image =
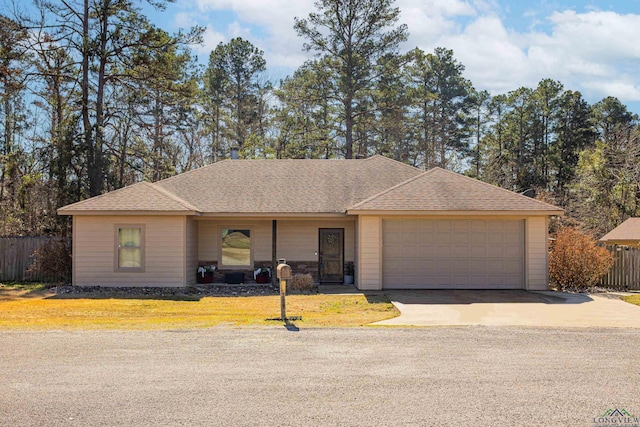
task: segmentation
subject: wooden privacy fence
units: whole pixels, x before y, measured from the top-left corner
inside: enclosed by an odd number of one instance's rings
[[[32,274],[28,274],[27,271],[33,261],[31,257],[35,250],[39,248],[44,244],[52,240],[62,239],[60,237],[50,236],[29,236],[27,237],[0,237],[0,282],[5,281],[57,281],[61,279],[57,277],[43,277],[39,272]]]
[[[640,249],[621,246],[607,246],[606,248],[614,255],[614,265],[606,275],[601,278],[600,285],[620,290],[640,290]]]

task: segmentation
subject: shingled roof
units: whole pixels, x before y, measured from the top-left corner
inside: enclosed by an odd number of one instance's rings
[[[640,218],[629,218],[612,230],[600,239],[601,242],[609,243],[622,242],[633,242],[640,243]]]
[[[87,214],[96,213],[107,211],[129,213],[133,212],[150,213],[175,213],[194,214],[199,210],[187,202],[161,188],[154,184],[147,182],[141,182],[82,201],[71,204],[58,209],[58,213],[63,214],[70,214],[83,213]]]
[[[437,167],[427,172],[382,156],[375,156],[362,160],[307,160],[295,159],[273,160],[227,160],[196,169],[155,183],[142,182],[58,209],[59,214],[96,214],[100,213],[119,214],[154,213],[199,214],[338,214],[379,211],[395,212],[456,211],[523,211],[556,214],[562,212],[559,208]]]
[[[201,213],[231,214],[322,213],[345,213],[348,207],[419,174],[421,170],[382,156],[374,156],[366,159],[333,160],[290,159],[276,160],[226,160],[180,174],[153,184],[143,183],[137,184],[61,208],[58,212],[62,214],[79,214],[100,211],[153,211],[160,202],[151,191],[146,191],[140,187],[153,188],[164,195],[162,199],[165,204],[173,202],[173,206],[163,206],[172,209],[177,213],[185,211],[186,205]]]
[[[364,160],[302,160],[298,159],[270,160],[228,160],[197,169],[156,183],[160,187],[180,197],[199,208],[201,212],[232,213],[345,213],[348,207],[421,173],[420,170],[381,156],[375,156]]]
[[[350,213],[373,211],[419,211],[442,212],[469,211],[539,211],[554,214],[563,213],[560,208],[460,174],[436,167],[353,206],[349,209]]]

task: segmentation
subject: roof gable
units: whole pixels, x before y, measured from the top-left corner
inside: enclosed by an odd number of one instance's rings
[[[617,241],[640,241],[640,218],[628,218],[628,219],[603,236],[600,241],[604,242]]]
[[[59,209],[58,212],[62,214],[87,213],[97,213],[106,211],[125,212],[129,213],[136,212],[162,212],[193,213],[198,210],[193,206],[154,184],[145,181],[138,183],[72,204],[66,206]]]
[[[550,214],[563,212],[560,208],[487,183],[436,167],[365,200],[351,207],[348,212],[383,211],[428,211],[432,212],[471,211],[512,211],[516,212],[525,211],[544,211]]]

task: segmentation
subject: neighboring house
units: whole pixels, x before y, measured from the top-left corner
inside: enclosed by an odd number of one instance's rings
[[[640,246],[640,218],[629,218],[617,227],[612,230],[600,239],[600,242],[603,242],[607,245],[621,245],[639,248]]]
[[[511,289],[546,289],[548,284],[547,253],[548,216],[563,214],[560,208],[439,168],[424,171],[381,156],[360,160],[225,160],[154,183],[143,182],[60,208],[58,214],[73,215],[73,284],[83,286],[186,286],[196,282],[196,270],[203,265],[216,265],[216,281],[223,281],[225,272],[243,272],[246,281],[252,281],[254,268],[271,266],[280,258],[286,259],[295,273],[311,273],[318,282],[342,282],[345,263],[354,262],[357,288],[368,290],[392,288]]]

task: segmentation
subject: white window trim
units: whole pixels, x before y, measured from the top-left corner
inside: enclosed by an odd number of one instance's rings
[[[255,247],[254,243],[255,235],[253,226],[243,225],[232,225],[222,225],[218,226],[217,231],[216,239],[218,258],[218,262],[217,266],[218,270],[254,270],[254,255]],[[233,265],[231,266],[222,264],[222,231],[228,229],[249,230],[250,234],[250,265]]]
[[[145,272],[145,242],[146,244],[145,235],[145,224],[115,224],[114,229],[114,272]],[[137,228],[141,230],[140,245],[141,267],[119,267],[119,252],[120,248],[119,243],[119,230],[125,228]]]

